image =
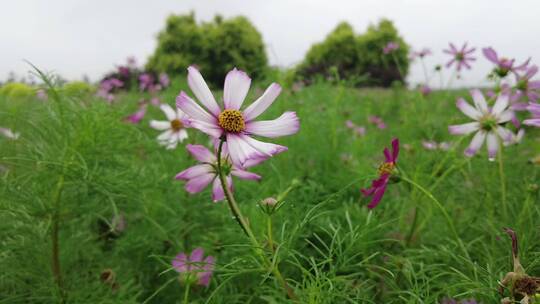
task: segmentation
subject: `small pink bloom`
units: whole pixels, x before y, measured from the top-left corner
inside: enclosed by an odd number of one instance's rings
[[[137,112],[128,116],[125,119],[124,117],[124,121],[129,123],[136,124],[140,123],[144,117],[145,116],[147,107],[146,104],[142,104],[144,105],[141,105]]]
[[[396,42],[389,42],[383,49],[383,53],[386,54],[388,54],[398,49],[399,48],[399,44]]]
[[[456,68],[458,72],[464,67],[471,70],[470,62],[471,63],[477,59],[471,55],[477,49],[473,48],[467,48],[467,43],[464,44],[461,49],[458,50],[454,44],[450,42],[450,48],[444,51],[445,53],[450,54],[453,58],[447,62],[446,67],[448,68],[454,64],[456,64]]]
[[[166,88],[167,87],[170,85],[170,80],[167,74],[165,73],[161,73],[159,76],[159,81],[162,87]]]
[[[215,258],[212,256],[208,256],[204,259],[204,250],[201,248],[195,248],[189,256],[185,253],[181,252],[174,258],[172,262],[172,266],[176,271],[182,275],[190,276],[191,274],[197,278],[197,284],[207,287],[209,286],[210,281],[215,265]]]

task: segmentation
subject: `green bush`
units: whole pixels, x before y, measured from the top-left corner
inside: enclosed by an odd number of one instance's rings
[[[222,86],[226,73],[234,67],[244,70],[253,78],[260,78],[267,69],[267,59],[261,35],[245,17],[237,17],[230,19],[224,19],[217,15],[212,22],[197,23],[194,14],[189,15],[172,15],[167,19],[165,29],[159,33],[157,47],[154,53],[150,58],[146,66],[148,70],[159,72],[165,72],[171,75],[184,74],[187,67],[193,64],[199,68],[209,82],[217,86]]]
[[[403,82],[408,70],[409,63],[407,57],[409,48],[405,41],[401,38],[390,20],[383,19],[376,25],[369,26],[367,32],[361,35],[355,35],[353,28],[346,22],[341,23],[328,35],[324,41],[313,45],[306,55],[305,59],[297,68],[297,77],[309,84],[318,78],[346,80],[354,85],[372,85],[389,86],[395,81]],[[399,44],[399,48],[390,54],[383,54],[383,48],[390,42],[395,42]]]
[[[95,87],[85,82],[79,81],[73,81],[75,82],[70,82],[63,85],[63,91],[66,95],[71,96],[84,96],[89,95],[95,92]]]
[[[35,96],[35,91],[32,87],[28,85],[23,83],[12,82],[4,85],[0,88],[0,96],[2,96],[11,99],[15,99],[26,98],[30,97]]]

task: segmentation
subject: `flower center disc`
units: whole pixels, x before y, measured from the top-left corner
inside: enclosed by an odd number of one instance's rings
[[[486,115],[480,119],[480,124],[482,129],[486,131],[490,131],[496,128],[498,124],[496,119],[492,116],[490,115]]]
[[[171,127],[174,131],[178,131],[182,129],[183,128],[183,124],[180,120],[176,119],[175,119],[171,121]]]
[[[391,174],[393,171],[395,166],[394,163],[390,162],[386,162],[382,164],[378,167],[379,175],[387,174]]]
[[[233,133],[237,133],[242,132],[245,128],[245,124],[244,119],[241,112],[237,110],[225,110],[219,114],[218,119],[218,123],[221,128],[228,132]]]

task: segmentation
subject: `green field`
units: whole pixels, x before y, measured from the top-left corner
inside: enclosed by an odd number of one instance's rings
[[[499,303],[498,283],[512,268],[511,241],[502,229],[509,226],[518,233],[521,262],[529,274],[540,274],[540,165],[530,161],[540,153],[540,130],[529,128],[522,143],[503,148],[502,161],[489,161],[484,147],[477,157],[467,158],[462,154],[471,139],[448,134],[448,125],[470,122],[455,106],[456,97],[471,98],[467,91],[436,91],[424,98],[418,91],[403,89],[358,89],[321,83],[295,91],[285,89],[263,118],[273,119],[285,111],[296,111],[301,121],[299,133],[272,141],[290,148],[251,170],[263,176],[260,182],[235,180],[235,196],[268,257],[277,264],[300,303],[437,303],[446,297],[461,299],[475,298],[480,303]],[[0,125],[21,133],[17,141],[0,137],[0,303],[181,303],[187,286],[179,282],[170,262],[180,251],[189,252],[199,246],[217,259],[210,287],[193,286],[190,290],[189,303],[291,303],[275,276],[262,264],[225,203],[212,203],[210,189],[191,196],[184,189],[184,182],[175,180],[174,175],[197,162],[185,151],[185,143],[209,145],[208,137],[196,129],[189,129],[189,138],[173,150],[166,150],[155,141],[159,132],[148,126],[150,119],[164,119],[163,113],[151,104],[141,124],[128,124],[122,119],[137,110],[139,100],[148,96],[135,91],[119,95],[111,106],[94,95],[65,93],[59,88],[57,98],[51,89],[47,102],[32,97],[0,98]],[[398,163],[401,173],[430,192],[435,200],[403,180],[390,184],[380,205],[370,211],[359,189],[369,186],[383,158],[382,151],[395,137],[402,143]],[[267,217],[257,203],[263,198],[277,196],[293,185],[281,209],[272,216],[274,251],[268,245]],[[160,94],[161,100],[173,106],[180,89],[192,94],[185,81],[174,77],[173,85]],[[52,266],[56,228],[58,235],[61,284],[56,284]],[[453,142],[450,151],[423,149],[422,140]],[[345,126],[347,119],[366,127],[366,136],[359,136]],[[380,129],[367,121],[370,114],[382,117],[388,128]],[[257,98],[268,83],[257,83],[259,89],[251,88],[246,104]],[[112,219],[121,215],[125,220],[125,229],[115,232]]]

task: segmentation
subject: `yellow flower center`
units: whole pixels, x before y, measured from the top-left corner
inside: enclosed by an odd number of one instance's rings
[[[378,171],[379,175],[387,174],[391,174],[393,171],[395,167],[395,166],[393,162],[384,162],[379,166]]]
[[[173,131],[177,131],[176,132],[182,129],[183,128],[183,124],[180,120],[176,119],[175,119],[170,122],[171,124],[171,129],[172,127]]]
[[[245,122],[241,112],[237,110],[225,110],[219,114],[218,119],[218,125],[226,131],[232,133],[237,133],[242,132],[245,128]]]

